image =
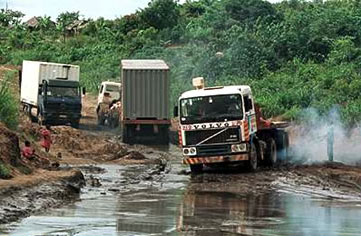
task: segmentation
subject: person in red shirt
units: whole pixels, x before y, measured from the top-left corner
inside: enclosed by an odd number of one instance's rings
[[[42,129],[41,132],[42,137],[41,146],[44,147],[45,151],[48,152],[50,151],[50,147],[52,143],[51,136],[50,126],[48,125],[46,125],[46,129]]]
[[[21,152],[23,157],[27,160],[34,160],[35,158],[35,151],[31,146],[29,141],[25,141],[25,145]]]

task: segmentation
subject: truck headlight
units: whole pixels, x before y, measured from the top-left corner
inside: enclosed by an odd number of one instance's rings
[[[234,152],[243,152],[247,151],[247,147],[245,143],[241,143],[243,144],[235,144],[231,146],[231,151]]]
[[[192,148],[183,148],[183,154],[187,156],[194,156],[198,153],[197,152],[195,147],[190,147]]]

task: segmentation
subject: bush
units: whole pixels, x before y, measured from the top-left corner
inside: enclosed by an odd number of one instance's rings
[[[11,175],[10,170],[6,165],[1,162],[0,163],[0,179],[8,179],[12,177]]]
[[[9,87],[10,81],[14,76],[14,72],[8,72],[5,76],[5,80],[1,81],[0,84],[0,122],[3,122],[7,127],[11,129],[15,129],[17,127],[18,123],[18,107],[19,105],[16,98],[12,95],[12,92]]]

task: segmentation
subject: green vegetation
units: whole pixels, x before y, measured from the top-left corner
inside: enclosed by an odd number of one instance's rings
[[[13,91],[11,91],[10,86],[9,86],[14,77],[14,72],[9,71],[5,75],[5,79],[1,81],[0,82],[0,121],[10,128],[14,129],[17,127],[18,121],[18,111],[19,107],[18,100],[13,95]]]
[[[191,78],[195,76],[205,76],[208,85],[249,84],[253,87],[257,102],[261,104],[267,116],[282,116],[292,119],[299,117],[305,108],[313,107],[326,114],[331,107],[339,106],[343,121],[351,125],[361,120],[361,2],[357,0],[345,0],[313,1],[291,0],[275,4],[260,0],[210,0],[188,1],[181,5],[173,0],[152,0],[148,7],[137,12],[114,20],[99,19],[95,20],[88,19],[82,26],[73,26],[81,20],[79,12],[61,13],[54,24],[48,17],[39,17],[37,25],[31,27],[21,23],[22,13],[9,10],[0,12],[0,63],[20,64],[25,59],[77,64],[81,65],[82,83],[90,90],[96,90],[101,80],[119,79],[119,61],[124,58],[162,58],[172,67],[172,105],[181,92],[191,88]]]
[[[0,161],[0,179],[10,179],[12,177],[10,171],[10,169],[4,164]]]

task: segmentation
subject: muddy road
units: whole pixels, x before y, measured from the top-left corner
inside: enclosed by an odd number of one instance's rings
[[[81,191],[79,200],[72,204],[33,215],[19,222],[0,226],[0,235],[25,236],[43,236],[146,235],[279,235],[306,236],[361,235],[361,210],[360,169],[339,164],[323,164],[304,166],[290,166],[273,169],[263,169],[256,173],[248,173],[241,170],[235,170],[224,173],[209,171],[201,175],[189,176],[187,167],[180,165],[180,156],[176,147],[171,146],[168,153],[169,159],[168,163],[132,165],[103,164],[93,167],[80,167],[88,184]]]

